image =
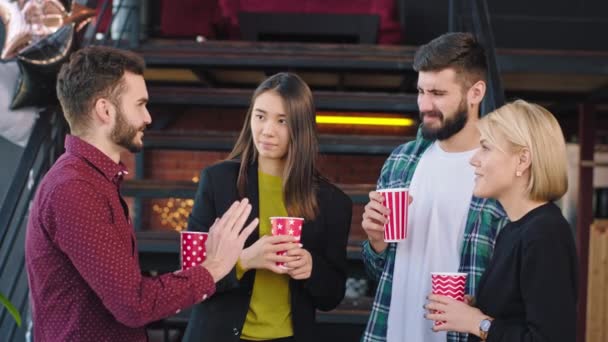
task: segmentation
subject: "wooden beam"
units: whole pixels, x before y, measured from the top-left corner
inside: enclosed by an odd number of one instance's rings
[[[587,315],[586,330],[586,342],[604,342],[608,340],[608,294],[606,290],[608,283],[608,220],[596,220],[593,224],[590,233],[589,260],[588,295],[586,315]]]

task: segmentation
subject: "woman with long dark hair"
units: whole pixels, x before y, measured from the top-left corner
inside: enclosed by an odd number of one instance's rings
[[[315,336],[315,310],[331,310],[339,304],[344,297],[346,272],[346,247],[351,220],[352,204],[350,198],[320,175],[316,166],[318,144],[313,97],[309,88],[296,74],[279,73],[263,81],[255,91],[242,130],[234,148],[227,160],[203,170],[193,210],[188,223],[188,230],[206,231],[234,200],[247,197],[252,205],[251,218],[260,217],[259,229],[251,234],[236,266],[231,273],[219,282],[215,296],[194,307],[184,341],[311,341]],[[288,217],[304,218],[300,242],[289,236],[272,236],[270,217]],[[287,251],[285,255],[276,255],[280,251]],[[284,262],[284,267],[276,265]]]

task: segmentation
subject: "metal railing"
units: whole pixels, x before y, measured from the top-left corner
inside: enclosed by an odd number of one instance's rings
[[[485,0],[471,0],[467,1],[449,0],[449,30],[453,32],[456,31],[465,31],[473,33],[477,39],[486,50],[488,71],[487,69],[487,87],[486,94],[482,103],[481,112],[482,116],[505,104],[505,97],[497,62],[496,55],[495,42],[487,4]]]
[[[121,47],[125,34],[128,41],[128,48],[133,49],[139,47],[140,37],[140,0],[114,0],[111,11],[108,11],[109,7],[112,2],[111,0],[104,0],[95,21],[95,25],[91,25],[88,29],[85,36],[85,45],[109,45],[111,41],[114,47]],[[106,17],[107,13],[110,13],[110,19],[104,33],[98,34],[101,24]]]
[[[61,112],[49,110],[41,113],[34,127],[30,138],[26,146],[3,204],[0,210],[0,291],[11,300],[22,316],[27,313],[28,301],[28,290],[24,255],[25,234],[30,205],[39,183],[48,170],[63,151],[63,145],[67,126]],[[2,339],[8,341],[19,341],[24,338],[27,321],[19,329],[6,310],[0,310],[0,330],[2,334]]]

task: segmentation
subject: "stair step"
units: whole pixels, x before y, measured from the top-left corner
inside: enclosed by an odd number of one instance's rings
[[[176,181],[154,180],[146,179],[148,180],[127,180],[122,183],[121,188],[122,196],[129,197],[162,198],[178,198],[193,199],[195,196],[197,187],[197,183],[190,181]]]
[[[157,149],[192,150],[205,151],[231,151],[237,138],[237,132],[215,131],[193,132],[169,132],[147,131],[144,140],[144,145],[146,150]],[[327,134],[319,136],[319,152],[327,154],[374,155],[389,155],[396,147],[405,142],[413,139],[413,137],[386,136],[332,135]]]
[[[398,46],[351,44],[322,44],[270,42],[218,41],[209,41],[199,44],[189,40],[160,40],[145,41],[136,51],[144,56],[148,66],[175,66],[179,65],[198,66],[253,67],[289,67],[294,68],[348,70],[356,69],[378,71],[404,71],[413,72],[412,65],[417,46]],[[501,72],[531,72],[607,74],[608,52],[602,51],[581,51],[534,49],[504,49],[497,49],[497,61]]]
[[[395,93],[314,91],[315,107],[320,110],[348,111],[387,112],[404,113],[417,112],[417,94]],[[253,90],[249,89],[214,88],[153,85],[149,87],[150,104],[193,105],[213,107],[227,107],[248,108]]]
[[[179,232],[170,230],[150,230],[146,231],[136,231],[138,250],[139,253],[144,253],[148,254],[152,253],[169,254],[179,254],[180,247],[179,242],[180,236]],[[347,258],[350,260],[361,260],[362,240],[354,239],[349,239],[347,247]]]
[[[195,197],[198,184],[191,181],[175,181],[148,179],[142,180],[128,180],[124,182],[121,187],[121,192],[123,196],[128,197],[163,198],[186,198],[191,199]],[[355,204],[363,204],[368,202],[368,193],[376,188],[376,184],[337,184],[337,186],[350,196]]]
[[[316,316],[316,323],[337,324],[355,324],[364,326],[367,322],[373,303],[373,297],[361,297],[357,298],[344,298],[342,302],[333,310],[326,312],[318,310]],[[184,309],[175,315],[160,321],[155,322],[149,325],[148,328],[174,328],[185,329],[189,321],[191,309]]]
[[[341,70],[393,71],[412,71],[412,61],[417,47],[407,46],[394,46],[342,44],[325,44],[227,41],[208,41],[199,44],[189,41],[152,40],[144,43],[136,51],[143,56],[148,66],[190,66],[213,67],[260,68],[292,68],[336,71]]]

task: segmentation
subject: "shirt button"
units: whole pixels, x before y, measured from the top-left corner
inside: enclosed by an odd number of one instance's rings
[[[240,335],[239,334],[239,330],[237,328],[233,328],[233,334],[236,336]]]
[[[208,295],[206,294],[204,294],[202,298],[203,301],[207,299]]]
[[[178,314],[182,311],[179,309],[177,309],[175,313],[176,314]]]

